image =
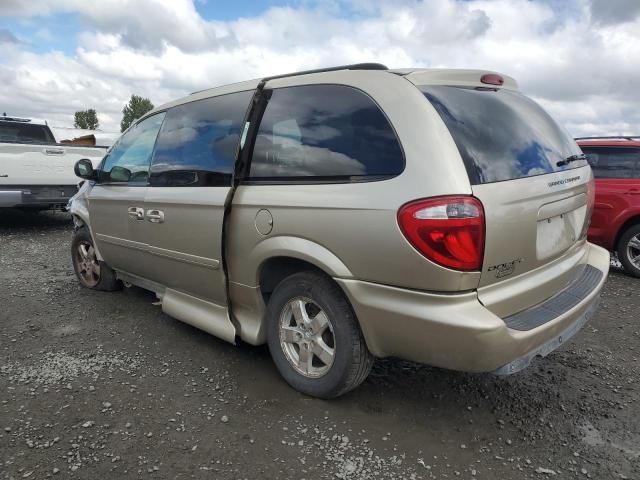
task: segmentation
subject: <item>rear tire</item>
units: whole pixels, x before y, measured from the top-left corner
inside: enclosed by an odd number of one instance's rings
[[[624,268],[627,273],[640,278],[640,224],[629,227],[624,233],[623,233],[619,240],[617,249],[618,257]]]
[[[373,366],[374,358],[369,352],[355,316],[348,301],[338,285],[325,275],[317,272],[309,271],[291,275],[277,285],[268,303],[267,310],[267,331],[268,345],[275,364],[282,377],[295,389],[310,396],[327,399],[337,397],[355,388],[365,380]]]
[[[95,251],[93,240],[87,228],[83,226],[77,229],[74,233],[71,246],[72,261],[75,273],[81,285],[87,288],[103,291],[115,291],[122,289],[122,282],[117,279],[115,271],[109,267],[106,263],[98,260]]]

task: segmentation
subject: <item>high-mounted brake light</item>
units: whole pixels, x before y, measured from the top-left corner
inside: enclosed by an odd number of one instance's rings
[[[430,260],[449,268],[464,271],[476,271],[481,269],[484,254],[485,222],[483,207],[479,200],[470,196],[448,196],[415,201],[404,205],[398,212],[398,222],[401,230],[409,242],[423,255]]]
[[[481,76],[480,82],[485,84],[502,86],[504,83],[504,78],[501,76],[497,74],[489,73],[490,74],[485,74]]]

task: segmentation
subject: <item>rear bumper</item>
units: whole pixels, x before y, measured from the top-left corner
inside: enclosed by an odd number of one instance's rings
[[[590,285],[581,298],[542,324],[528,330],[517,330],[509,327],[506,322],[481,304],[475,291],[462,294],[431,294],[353,280],[336,279],[347,294],[358,318],[370,351],[377,357],[394,356],[439,367],[471,372],[495,372],[499,374],[513,373],[527,366],[534,357],[546,355],[563,343],[566,339],[575,334],[595,311],[600,292],[607,276],[609,265],[609,254],[605,249],[588,244],[587,265],[599,271],[598,279]],[[533,308],[558,308],[552,304],[555,297]]]
[[[508,375],[519,371],[527,367],[536,356],[544,357],[556,349],[576,334],[595,312],[599,305],[599,297],[594,303],[560,334],[548,340],[541,345],[520,357],[515,359],[492,372],[497,375]]]
[[[68,201],[78,190],[77,186],[73,185],[42,185],[30,186],[16,186],[6,187],[0,186],[0,208],[17,207],[53,208],[66,206]]]

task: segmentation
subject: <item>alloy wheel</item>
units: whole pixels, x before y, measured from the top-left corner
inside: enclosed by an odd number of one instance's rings
[[[297,373],[309,378],[318,378],[323,376],[330,370],[335,358],[335,339],[332,325],[324,311],[314,302],[308,298],[296,297],[287,302],[282,310],[279,321],[279,331],[280,345],[287,360]]]
[[[637,234],[630,239],[627,245],[627,256],[632,265],[640,270],[640,234]]]
[[[78,244],[76,251],[76,268],[83,283],[89,287],[93,287],[97,285],[100,279],[100,265],[96,255],[94,247],[89,242],[83,241]]]

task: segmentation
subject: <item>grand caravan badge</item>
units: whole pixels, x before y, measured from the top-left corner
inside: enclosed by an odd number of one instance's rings
[[[510,275],[514,273],[517,264],[521,263],[523,260],[522,258],[518,259],[507,262],[489,267],[487,271],[490,272],[495,272],[495,278],[502,278]]]
[[[574,182],[579,181],[581,177],[581,176],[577,175],[579,176],[571,177],[555,181],[549,182],[548,185],[551,188],[555,186],[568,184]]]

